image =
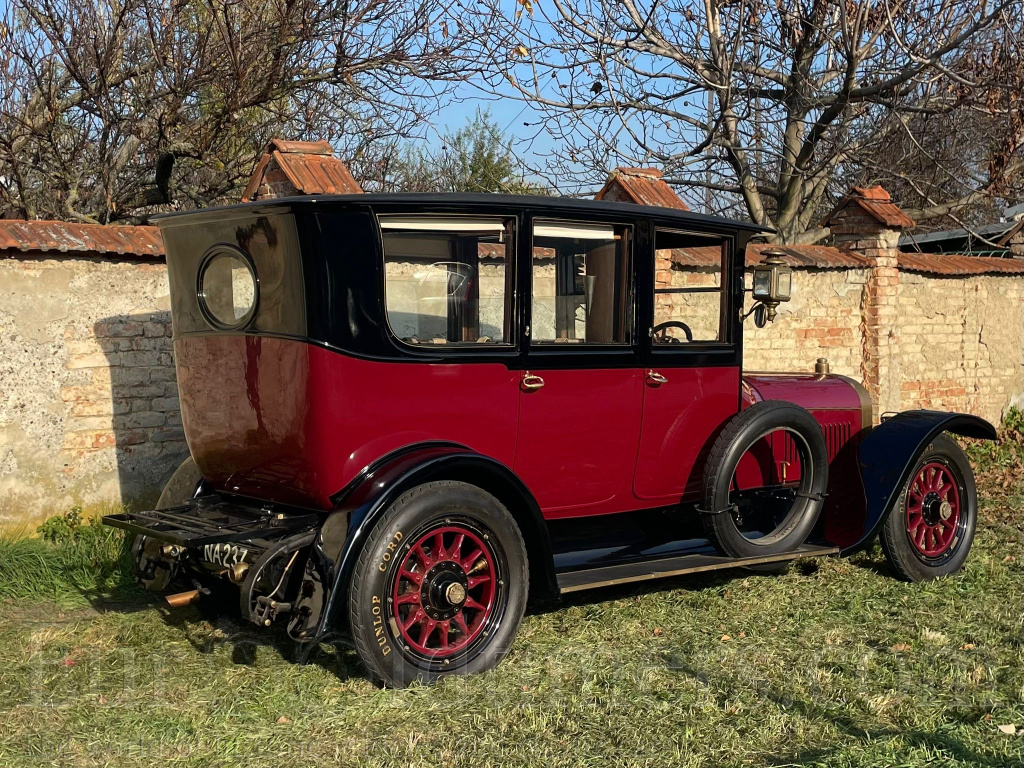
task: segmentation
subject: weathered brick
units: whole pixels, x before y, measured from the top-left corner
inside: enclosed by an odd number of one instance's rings
[[[113,427],[116,429],[133,429],[150,428],[163,426],[166,420],[166,416],[164,413],[149,411],[144,411],[140,412],[133,412],[113,417]]]
[[[152,405],[154,411],[177,411],[180,407],[179,399],[175,397],[154,398]]]
[[[119,364],[118,353],[110,356],[102,352],[94,352],[82,354],[74,354],[69,357],[66,366],[69,369],[77,369],[103,367],[107,367]]]
[[[162,442],[180,440],[184,440],[184,433],[182,429],[178,428],[171,428],[165,427],[153,431],[151,438],[154,442]]]
[[[99,337],[105,336],[110,337],[138,336],[143,334],[144,327],[142,323],[129,321],[115,321],[111,322],[98,322],[94,327],[95,335]]]

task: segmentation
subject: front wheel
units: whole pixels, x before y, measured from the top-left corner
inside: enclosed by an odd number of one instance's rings
[[[901,577],[909,581],[922,581],[953,573],[962,567],[973,541],[977,520],[977,495],[974,477],[969,461],[960,447],[950,437],[938,436],[916,462],[908,483],[887,516],[880,537],[882,548],[887,559]]]
[[[497,499],[477,487],[462,482],[440,481],[417,486],[400,497],[373,527],[354,568],[349,589],[349,622],[357,653],[374,678],[392,687],[403,687],[414,681],[431,681],[449,673],[467,674],[492,668],[507,654],[522,618],[528,593],[528,564],[525,543],[513,517]]]

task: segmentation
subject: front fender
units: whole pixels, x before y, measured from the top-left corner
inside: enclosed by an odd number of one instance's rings
[[[978,439],[996,439],[996,430],[990,423],[974,415],[923,410],[901,412],[884,421],[868,433],[861,442],[858,451],[858,460],[866,501],[866,515],[861,537],[852,545],[842,550],[841,554],[846,555],[861,550],[870,544],[902,490],[909,481],[915,464],[932,440],[941,433],[947,432]]]
[[[328,588],[322,613],[314,637],[321,637],[330,627],[332,618],[344,599],[353,568],[370,530],[391,504],[410,488],[437,479],[455,479],[470,482],[497,496],[509,509],[519,524],[530,554],[531,584],[549,593],[557,593],[551,545],[540,509],[531,493],[513,472],[502,463],[457,444],[447,443],[427,443],[404,448],[373,464],[335,497],[336,509],[326,520],[314,544],[314,557],[320,562]]]

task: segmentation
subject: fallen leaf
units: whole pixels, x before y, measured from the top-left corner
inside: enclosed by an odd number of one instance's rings
[[[972,643],[966,643],[960,646],[960,650],[969,650],[974,649],[975,645]]]
[[[660,627],[656,627],[653,631],[653,635],[657,637],[663,635],[663,629]]]
[[[97,703],[102,706],[103,705],[107,704],[107,700],[106,697],[101,694],[100,694],[97,699]]]
[[[69,657],[65,657],[61,662],[63,666],[67,667],[76,666],[76,661]]]
[[[726,634],[721,637],[721,641],[725,642],[731,640],[731,637],[727,634]]]
[[[1015,735],[1016,731],[1016,726],[1012,724],[1005,724],[1003,725],[998,725],[997,727],[999,731],[1007,735]]]
[[[741,631],[738,636],[741,638],[745,638],[746,637],[746,633],[743,631]]]
[[[276,722],[279,724],[288,724],[292,722],[292,720],[284,715],[283,715],[278,718]]]
[[[897,653],[910,651],[912,647],[911,645],[904,643],[899,643],[891,646],[890,650]]]
[[[1012,555],[1007,555],[1003,560],[1002,562],[1007,563],[1014,562],[1016,558]]]

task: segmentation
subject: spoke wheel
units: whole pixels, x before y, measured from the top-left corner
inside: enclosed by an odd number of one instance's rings
[[[403,687],[415,681],[428,682],[450,674],[470,674],[495,667],[509,651],[525,609],[529,585],[529,565],[525,542],[516,520],[500,500],[475,485],[453,480],[425,482],[406,491],[384,510],[368,533],[348,582],[349,629],[358,655],[372,677],[388,686]]]
[[[887,515],[880,533],[880,540],[886,557],[900,576],[911,581],[921,581],[953,573],[961,568],[971,548],[977,520],[977,492],[970,463],[958,445],[946,436],[939,436],[927,447],[910,472],[910,478]]]
[[[453,524],[446,522],[425,532],[407,548],[392,589],[393,611],[400,634],[407,647],[417,653],[433,659],[451,657],[464,651],[493,624],[498,584],[496,557],[490,543],[490,534],[464,523]]]
[[[919,554],[927,558],[941,557],[956,541],[960,518],[960,494],[957,481],[949,467],[942,462],[934,461],[924,465],[911,481],[906,494],[905,509],[907,533],[913,547]]]

